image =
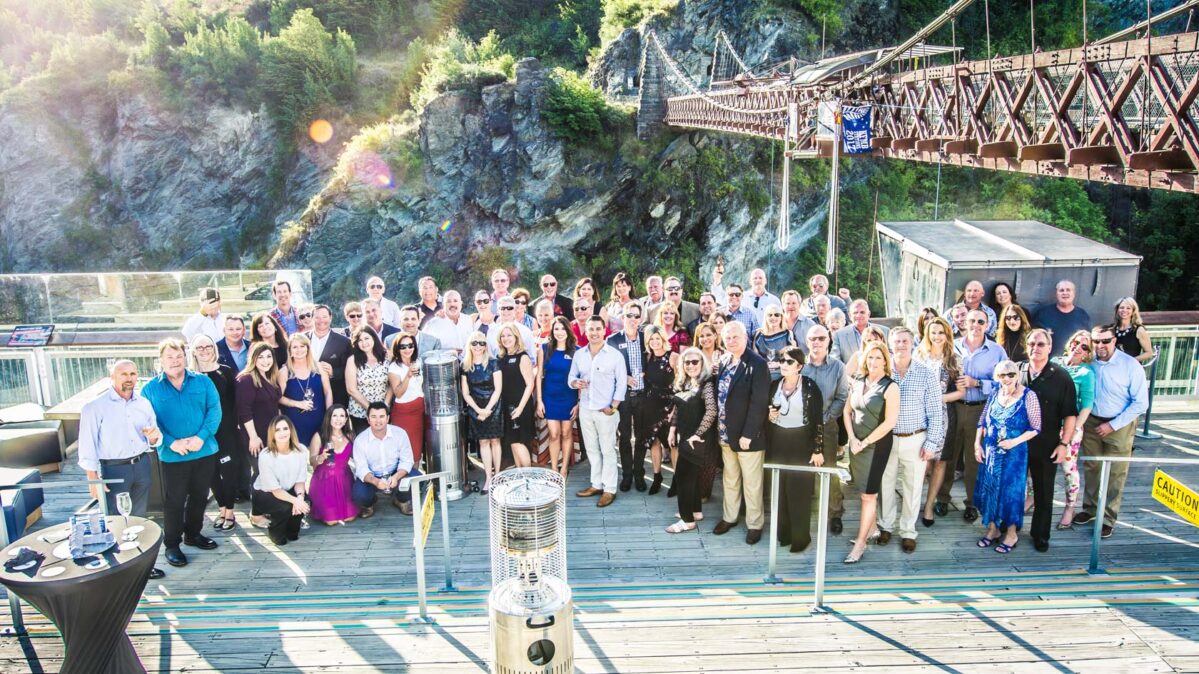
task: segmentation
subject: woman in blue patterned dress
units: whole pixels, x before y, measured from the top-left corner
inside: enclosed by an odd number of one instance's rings
[[[986,548],[1003,539],[995,549],[997,553],[1006,554],[1016,546],[1023,521],[1028,455],[1027,442],[1041,431],[1040,405],[1035,393],[1020,383],[1018,366],[1010,360],[1004,360],[995,366],[994,377],[1002,386],[989,397],[980,419],[975,444],[975,457],[979,465],[974,502],[981,515],[980,522],[988,526],[987,533],[976,542],[980,548]]]

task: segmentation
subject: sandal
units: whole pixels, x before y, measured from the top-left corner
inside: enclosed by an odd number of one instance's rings
[[[1003,536],[998,536],[994,538],[990,538],[984,535],[978,539],[977,543],[977,547],[982,548],[988,548],[995,544]]]
[[[234,529],[236,525],[236,521],[234,517],[228,517],[223,519],[223,523],[220,528],[224,530],[230,530]]]
[[[679,521],[665,528],[666,533],[677,534],[695,530],[698,528],[695,523],[688,524],[680,519]]]
[[[1009,545],[1005,543],[1001,543],[995,548],[995,552],[1001,554],[1006,554],[1011,552],[1017,545],[1019,541],[1017,541]]]

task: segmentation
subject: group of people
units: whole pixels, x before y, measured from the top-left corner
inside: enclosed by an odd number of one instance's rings
[[[165,555],[172,566],[188,563],[180,544],[209,550],[218,544],[201,533],[209,493],[218,505],[214,528],[233,529],[237,502],[250,501],[250,520],[280,546],[297,538],[309,519],[333,525],[372,516],[380,494],[411,515],[410,497],[400,480],[420,473],[426,426],[423,356],[452,351],[461,361],[460,391],[467,438],[484,468],[483,492],[504,465],[542,463],[566,476],[575,459],[576,425],[590,468],[589,485],[576,494],[605,508],[630,489],[657,494],[664,485],[663,465],[673,468],[667,495],[677,497],[678,513],[669,533],[695,530],[718,472],[722,473],[722,513],[712,532],[726,534],[744,517],[747,544],[759,542],[766,518],[763,505],[765,463],[848,467],[863,504],[848,564],[860,560],[869,541],[885,544],[897,533],[906,552],[915,551],[917,518],[927,527],[948,513],[955,464],[962,459],[966,492],[964,519],[988,526],[978,545],[1010,552],[1024,521],[1026,480],[1031,485],[1032,537],[1038,550],[1047,549],[1057,464],[1065,465],[1068,505],[1059,528],[1095,517],[1097,465],[1086,463],[1084,499],[1079,510],[1077,454],[1128,453],[1135,417],[1145,410],[1145,380],[1138,361],[1149,349],[1134,299],[1120,300],[1113,324],[1092,328],[1068,281],[1058,284],[1056,302],[1031,315],[1020,307],[1010,286],[997,283],[988,307],[981,282],[971,281],[945,318],[927,307],[913,329],[873,324],[868,303],[843,290],[832,296],[825,276],[812,277],[807,298],[795,290],[771,294],[764,269],[752,270],[745,285],[725,282],[718,262],[709,288],[690,303],[680,278],[649,276],[640,297],[630,276],[618,273],[605,301],[592,278],[582,278],[565,294],[552,274],[540,277],[540,297],[512,285],[507,269],[491,273],[491,289],[472,294],[474,313],[465,313],[461,293],[440,290],[432,277],[419,279],[419,302],[403,306],[388,298],[382,278],[368,279],[364,299],[343,305],[344,328],[333,328],[334,311],[322,304],[295,306],[286,279],[272,285],[275,306],[249,319],[223,312],[217,289],[201,290],[199,311],[181,329],[185,338],[160,343],[161,372],[137,392],[137,365],[123,359],[112,366],[113,387],[82,410],[79,461],[90,476],[119,477],[133,498],[135,514],[144,512],[151,476],[144,452],[156,450],[163,467]],[[797,553],[809,545],[814,472],[786,471],[780,479],[779,541]],[[1116,463],[1109,485],[1104,535],[1111,535],[1126,471]],[[844,484],[832,478],[830,530],[841,533]]]

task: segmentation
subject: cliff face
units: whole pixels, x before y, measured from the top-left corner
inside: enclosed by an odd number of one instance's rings
[[[515,80],[471,91],[445,93],[419,114],[360,131],[344,148],[304,144],[281,160],[280,139],[264,112],[172,103],[146,85],[121,94],[85,97],[49,111],[35,101],[6,101],[0,109],[0,228],[3,234],[0,269],[8,271],[201,267],[216,268],[255,264],[246,251],[267,249],[270,266],[311,267],[318,299],[337,301],[360,294],[363,277],[380,272],[402,296],[413,296],[417,277],[431,272],[469,289],[483,264],[511,260],[523,267],[585,274],[596,259],[659,260],[687,248],[686,266],[705,268],[722,253],[734,275],[757,265],[770,265],[778,284],[787,283],[787,264],[822,224],[827,202],[822,188],[792,192],[792,244],[790,250],[770,252],[777,220],[780,162],[767,144],[716,135],[669,132],[648,144],[631,145],[631,129],[603,148],[568,146],[553,134],[541,115],[549,73],[533,58],[517,63]],[[812,26],[794,13],[763,15],[754,2],[682,1],[673,15],[648,21],[687,72],[702,80],[719,30],[724,29],[749,64],[812,53]],[[642,31],[630,29],[603,52],[589,77],[598,87],[623,96],[641,58]],[[867,32],[885,23],[887,2],[850,2]]]

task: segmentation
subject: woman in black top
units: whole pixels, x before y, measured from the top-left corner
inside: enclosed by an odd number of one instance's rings
[[[241,451],[237,439],[237,417],[235,401],[235,374],[229,366],[219,363],[216,345],[211,338],[199,333],[190,343],[190,368],[194,371],[206,374],[213,383],[218,393],[222,414],[215,438],[218,446],[217,463],[212,478],[211,489],[220,511],[213,524],[216,529],[232,529],[235,525],[234,505],[239,480],[247,455]]]
[[[1142,320],[1137,302],[1132,297],[1124,297],[1116,303],[1113,324],[1117,347],[1140,362],[1145,363],[1152,359],[1155,353],[1147,331]]]
[[[646,360],[643,364],[645,387],[645,397],[641,409],[642,424],[640,428],[645,429],[644,437],[638,439],[650,453],[654,475],[649,494],[654,495],[660,491],[662,480],[661,467],[663,446],[668,446],[669,420],[672,407],[673,387],[678,354],[672,352],[664,330],[660,326],[650,325],[643,332],[646,346]],[[676,455],[672,453],[672,466]]]
[[[1010,304],[999,314],[995,341],[1003,348],[1009,359],[1015,362],[1020,362],[1028,359],[1025,347],[1025,341],[1028,333],[1032,328],[1028,315],[1023,308],[1016,304]]]
[[[805,360],[802,349],[792,346],[783,349],[778,355],[780,379],[773,383],[767,432],[767,462],[788,465],[818,467],[835,462],[836,448],[823,447],[823,397],[814,380],[800,376]],[[778,543],[788,545],[793,553],[804,551],[810,544],[811,506],[815,481],[815,473],[782,471],[779,482]]]
[[[251,342],[265,342],[271,347],[277,367],[288,362],[287,337],[281,325],[275,317],[268,312],[262,312],[254,317],[251,322]]]
[[[702,351],[695,347],[688,347],[680,356],[681,365],[674,384],[672,424],[668,440],[677,457],[672,487],[678,494],[678,521],[665,529],[669,534],[695,530],[697,521],[703,520],[700,478],[703,468],[713,462],[718,412],[716,389],[710,367]]]
[[[505,426],[503,436],[503,442],[511,447],[514,461],[517,467],[528,467],[532,465],[529,447],[534,445],[535,417],[536,405],[530,401],[535,389],[534,369],[520,335],[514,324],[509,323],[502,326],[498,337],[500,370],[502,382],[502,396]]]

